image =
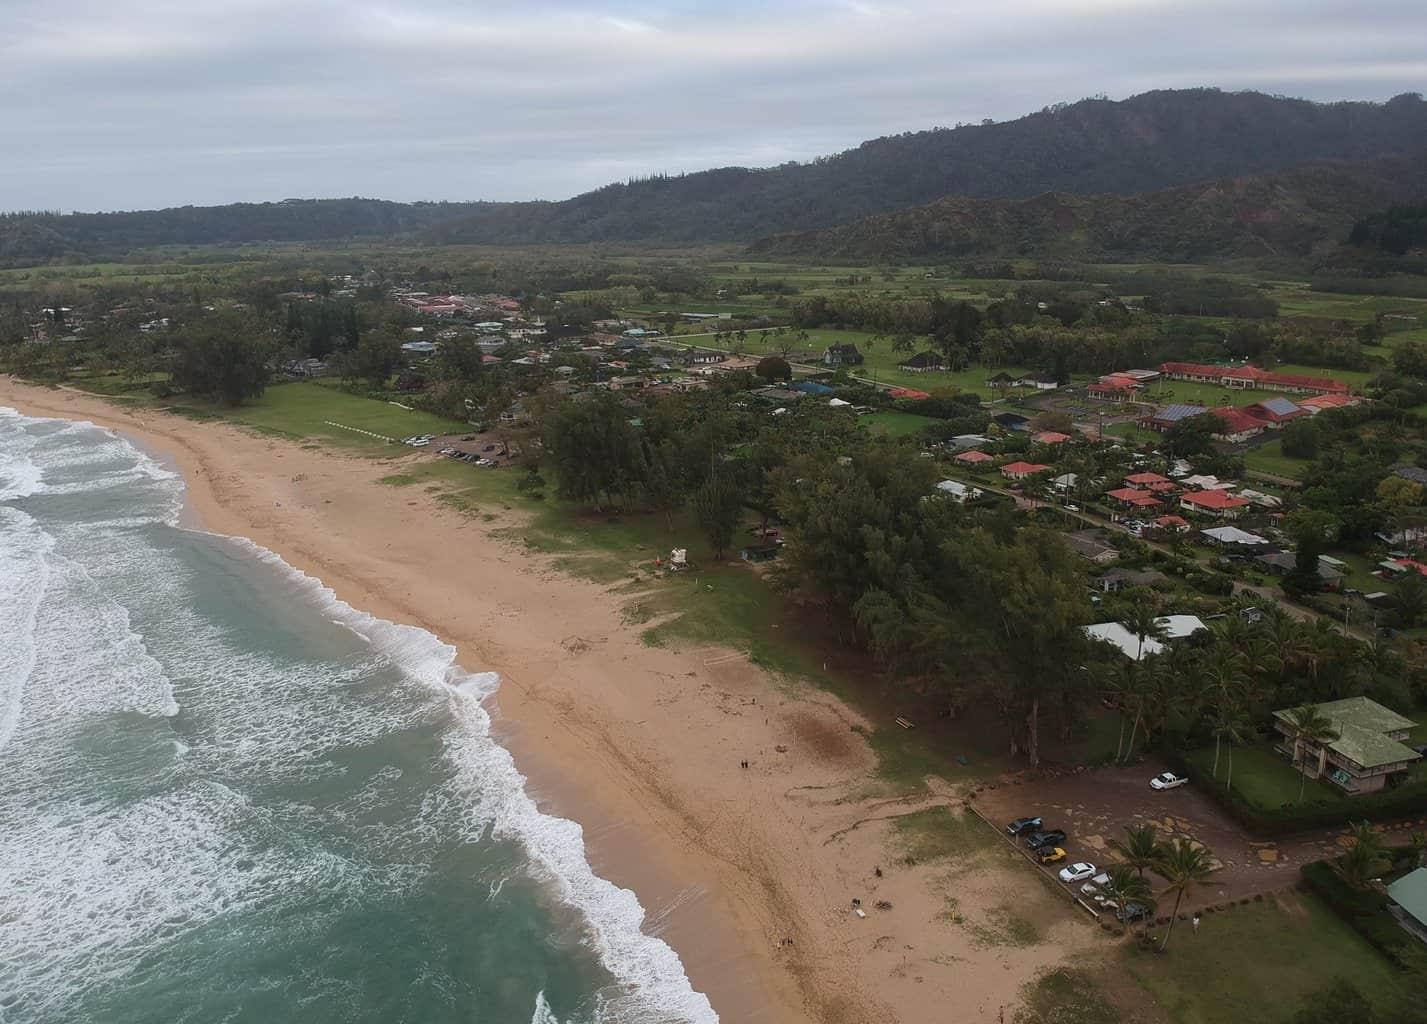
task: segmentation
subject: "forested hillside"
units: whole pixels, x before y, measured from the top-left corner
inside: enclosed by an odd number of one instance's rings
[[[1427,105],[1418,94],[1405,94],[1382,104],[1351,102],[1320,104],[1259,94],[1201,89],[1151,92],[1122,101],[1091,99],[1052,108],[1012,121],[932,130],[876,139],[833,157],[761,170],[729,168],[615,184],[561,202],[401,204],[359,199],[268,203],[130,213],[13,216],[0,220],[0,262],[12,264],[70,256],[111,256],[153,245],[322,240],[355,237],[409,237],[427,243],[670,242],[752,241],[774,233],[818,229],[946,197],[1021,198],[1052,192],[1074,195],[1129,195],[1197,181],[1280,170],[1313,160],[1362,160],[1427,153]]]
[[[1150,259],[1192,263],[1215,257],[1306,256],[1345,240],[1359,218],[1383,207],[1427,195],[1427,157],[1360,163],[1313,163],[1279,173],[1213,180],[1136,195],[1075,195],[1059,191],[1021,200],[951,197],[926,205],[869,217],[844,226],[770,237],[755,244],[751,251],[765,256],[865,260],[960,256],[1029,256],[1100,260]]]

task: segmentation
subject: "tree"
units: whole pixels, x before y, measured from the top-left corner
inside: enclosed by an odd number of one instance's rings
[[[334,360],[345,379],[364,379],[374,387],[381,387],[402,364],[402,353],[400,340],[393,336],[370,333],[362,337],[355,348],[337,353]]]
[[[1381,836],[1366,821],[1351,827],[1352,844],[1346,852],[1331,862],[1332,869],[1350,886],[1360,889],[1366,889],[1373,878],[1380,874],[1388,864],[1386,849]]]
[[[1154,869],[1163,854],[1165,847],[1159,837],[1157,829],[1153,825],[1133,826],[1125,826],[1126,837],[1124,841],[1111,839],[1109,843],[1110,848],[1123,857],[1127,865],[1134,868],[1142,878],[1146,869]]]
[[[1208,412],[1191,417],[1187,417],[1176,422],[1165,432],[1165,447],[1169,455],[1174,458],[1189,458],[1209,452],[1213,447],[1213,435],[1222,432],[1224,428],[1223,421],[1217,416]]]
[[[556,469],[559,495],[566,500],[595,503],[599,508],[628,495],[643,483],[645,471],[643,456],[635,429],[613,395],[606,393],[591,400],[562,402],[547,414],[545,426],[545,447],[553,458]]]
[[[1306,531],[1298,537],[1294,566],[1283,579],[1283,590],[1290,595],[1303,595],[1321,590],[1322,582],[1319,572],[1319,557],[1324,546],[1320,535],[1312,531]]]
[[[1166,891],[1175,893],[1175,900],[1168,927],[1160,948],[1163,952],[1166,948],[1184,896],[1196,884],[1205,882],[1215,869],[1209,849],[1184,839],[1176,839],[1173,843],[1165,846],[1159,859],[1153,870],[1168,882]]]
[[[1215,647],[1204,669],[1203,678],[1211,698],[1209,703],[1212,729],[1215,736],[1215,751],[1212,774],[1217,779],[1221,743],[1227,737],[1231,743],[1241,742],[1248,725],[1246,713],[1243,706],[1243,689],[1247,682],[1246,659],[1244,655],[1227,644],[1221,643]]]
[[[755,374],[759,377],[770,382],[777,380],[790,381],[792,377],[792,368],[785,358],[775,355],[771,355],[763,358],[759,361],[755,369]]]
[[[1313,418],[1294,421],[1285,426],[1282,432],[1281,450],[1284,455],[1296,458],[1311,459],[1317,456],[1319,442],[1319,427]]]
[[[463,335],[440,342],[434,362],[437,376],[444,381],[468,385],[477,383],[481,377],[484,354],[473,337]]]
[[[187,328],[174,339],[170,372],[172,384],[192,395],[234,405],[262,394],[271,376],[271,362],[277,349],[274,340],[263,328],[248,319],[231,316],[203,318]]]
[[[1314,704],[1306,704],[1292,709],[1285,713],[1285,718],[1293,733],[1293,763],[1299,768],[1301,776],[1299,803],[1302,801],[1308,775],[1303,766],[1303,746],[1310,743],[1320,746],[1320,765],[1318,771],[1321,775],[1321,760],[1326,757],[1325,744],[1337,739],[1339,734],[1332,726],[1332,722]]]
[[[1118,912],[1122,935],[1128,926],[1128,910],[1131,904],[1138,904],[1145,908],[1145,919],[1147,923],[1154,911],[1156,904],[1151,883],[1130,864],[1116,864],[1108,867],[1105,872],[1108,877],[1108,882],[1100,886],[1098,894],[1114,905]]]
[[[722,560],[740,521],[741,499],[730,472],[720,467],[715,469],[701,487],[693,495],[693,506],[697,522],[704,531],[717,559]]]
[[[1416,625],[1427,611],[1427,581],[1419,573],[1411,572],[1398,585],[1392,600],[1397,623],[1403,628],[1410,628]]]

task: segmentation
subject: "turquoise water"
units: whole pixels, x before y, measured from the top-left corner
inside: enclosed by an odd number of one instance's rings
[[[590,872],[578,825],[538,813],[507,753],[491,738],[483,701],[499,680],[456,667],[452,650],[424,631],[382,622],[339,603],[322,585],[247,541],[179,528],[182,482],[130,444],[93,425],[31,419],[0,408],[0,1023],[47,1022],[478,1022],[482,1024],[716,1022],[669,946],[645,931],[636,898]]]

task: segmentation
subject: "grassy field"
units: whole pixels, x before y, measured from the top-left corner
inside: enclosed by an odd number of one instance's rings
[[[1310,465],[1309,461],[1282,455],[1281,440],[1276,439],[1258,447],[1244,451],[1244,464],[1249,469],[1297,480],[1305,468]]]
[[[457,433],[470,429],[467,424],[404,408],[388,403],[345,393],[333,386],[307,382],[291,382],[270,386],[261,398],[232,409],[188,400],[171,405],[174,410],[207,417],[218,416],[261,430],[294,439],[318,438],[347,447],[371,448],[390,447],[389,443],[356,431],[364,431],[398,439],[420,433],[444,434]]]
[[[896,437],[918,433],[928,427],[942,422],[934,418],[896,411],[880,411],[863,416],[860,421],[874,432]]]
[[[1303,777],[1289,762],[1266,745],[1237,747],[1233,751],[1233,788],[1251,804],[1264,809],[1275,809],[1287,804],[1298,804],[1301,785],[1304,802],[1335,802],[1347,800],[1340,790],[1328,784],[1311,779],[1304,783]],[[1212,746],[1192,752],[1189,758],[1206,786],[1216,784],[1212,775],[1214,751]],[[1219,784],[1228,777],[1228,753],[1226,748],[1220,752]]]
[[[1400,980],[1391,964],[1314,896],[1284,896],[1279,899],[1206,916],[1196,936],[1185,923],[1177,926],[1164,956],[1128,947],[1113,968],[1130,975],[1174,1024],[1219,1024],[1226,1021],[1282,1021],[1301,1008],[1304,998],[1340,976],[1350,980],[1382,1009],[1390,1008],[1400,996]]]

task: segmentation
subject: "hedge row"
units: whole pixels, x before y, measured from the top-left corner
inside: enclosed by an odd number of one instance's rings
[[[1394,962],[1398,962],[1399,953],[1412,939],[1387,909],[1388,896],[1374,890],[1359,890],[1348,885],[1333,869],[1328,861],[1318,861],[1302,866],[1301,873],[1309,888],[1323,899],[1337,915],[1357,931],[1372,945]]]
[[[1275,808],[1260,807],[1245,800],[1237,790],[1211,784],[1198,787],[1248,831],[1263,835],[1279,835],[1316,828],[1342,826],[1356,822],[1403,818],[1427,813],[1427,780],[1400,786],[1377,793],[1332,802],[1311,800]],[[1175,772],[1193,777],[1191,766],[1183,752],[1170,749],[1160,751]]]

